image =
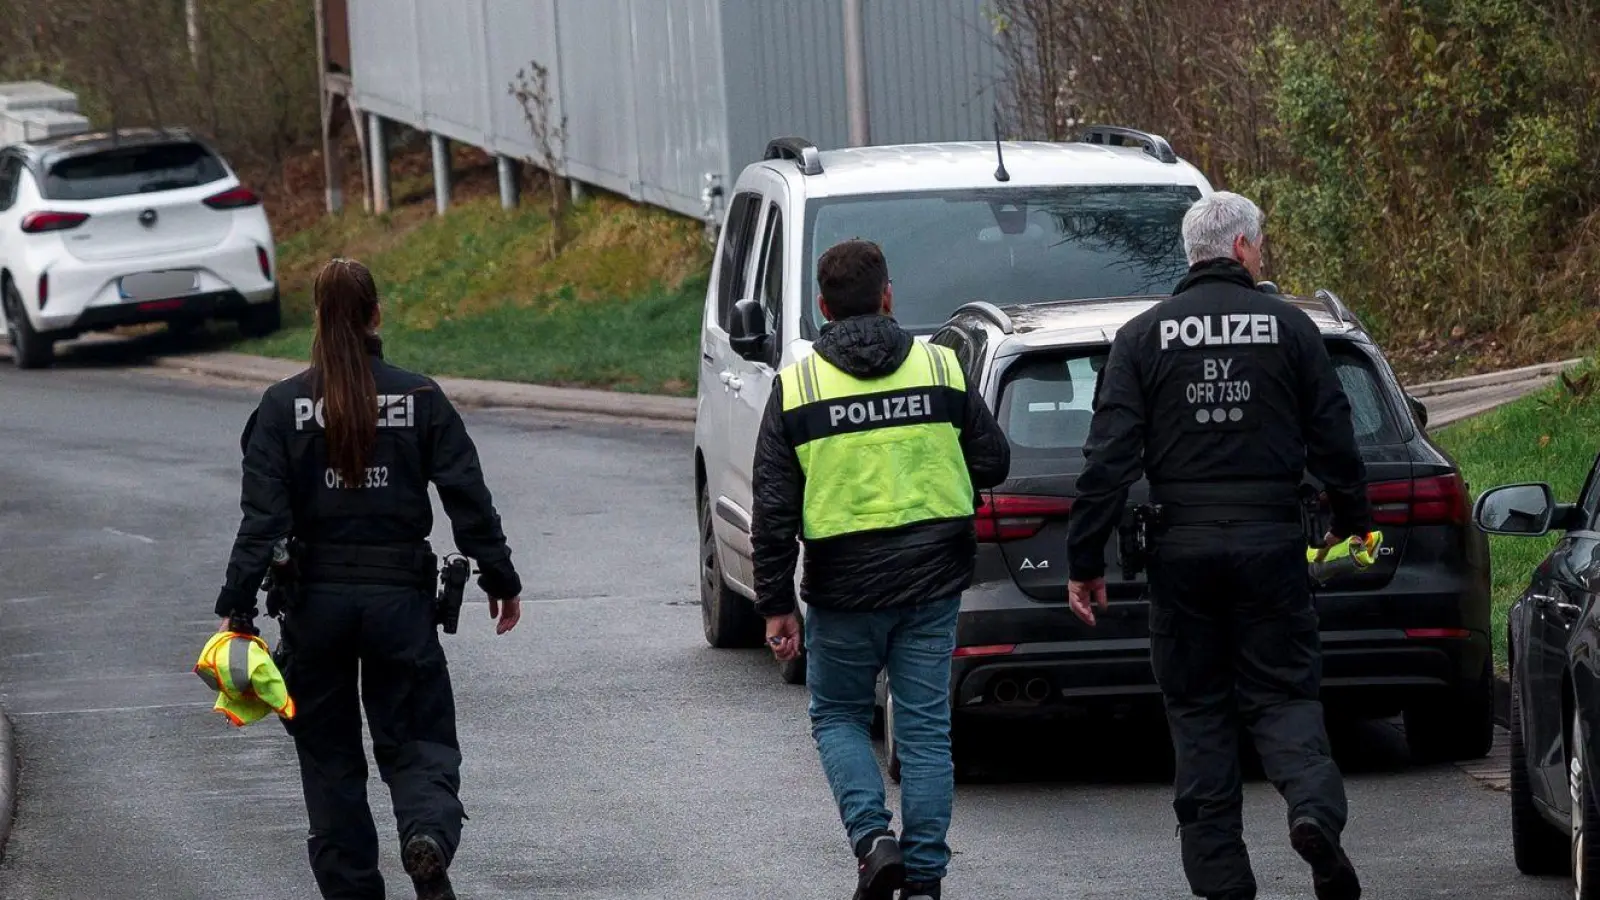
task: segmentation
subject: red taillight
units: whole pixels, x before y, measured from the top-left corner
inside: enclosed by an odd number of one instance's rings
[[[1470,512],[1465,485],[1458,474],[1449,474],[1406,481],[1381,482],[1369,485],[1369,495],[1374,523],[1378,525],[1466,525]]]
[[[985,498],[977,510],[976,523],[977,535],[979,542],[999,542],[1023,539],[1036,535],[1044,526],[1049,518],[1069,515],[1072,504],[1072,498],[1001,494]]]
[[[248,207],[257,205],[261,202],[259,196],[247,188],[240,186],[206,198],[203,202],[212,209],[225,210]]]
[[[266,249],[258,246],[258,264],[263,276],[265,280],[271,281],[272,277],[271,272],[269,256]]]
[[[1002,644],[1000,645],[981,645],[957,647],[952,655],[956,658],[992,656],[1011,654],[1015,649],[1015,644]]]
[[[1421,628],[1417,629],[1408,629],[1404,632],[1409,639],[1463,639],[1470,637],[1470,633],[1467,629],[1445,628]]]
[[[38,282],[38,306],[42,311],[47,304],[49,297],[49,282],[48,273],[40,275]]]
[[[88,219],[89,215],[81,213],[42,211],[27,213],[21,220],[20,227],[23,232],[32,234],[68,230],[79,226]]]

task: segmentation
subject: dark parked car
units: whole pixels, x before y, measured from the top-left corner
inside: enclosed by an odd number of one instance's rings
[[[985,495],[978,521],[980,544],[975,582],[963,599],[953,673],[954,737],[958,761],[975,723],[993,717],[1036,717],[1097,704],[1153,701],[1159,697],[1150,666],[1144,577],[1122,575],[1114,536],[1107,553],[1110,608],[1091,631],[1066,608],[1068,526],[1096,382],[1115,330],[1162,298],[1134,297],[996,307],[981,302],[961,308],[930,340],[953,349],[994,410],[1013,447],[1010,479]],[[1486,756],[1493,734],[1493,692],[1487,538],[1469,524],[1470,497],[1457,466],[1424,432],[1426,409],[1403,391],[1383,355],[1353,314],[1330,292],[1311,299],[1284,297],[1306,311],[1320,328],[1352,407],[1355,429],[1368,467],[1375,520],[1386,539],[1377,563],[1366,571],[1333,580],[1316,593],[1324,652],[1324,698],[1331,712],[1382,718],[1403,713],[1412,755],[1425,760],[1456,760]],[[883,720],[893,721],[892,705],[880,685]],[[1141,502],[1148,492],[1142,480],[1131,491],[1130,502]],[[890,770],[898,768],[888,730]]]
[[[1512,837],[1516,863],[1522,872],[1534,875],[1573,874],[1577,900],[1600,900],[1600,876],[1585,878],[1586,872],[1600,872],[1600,841],[1587,841],[1588,823],[1600,823],[1595,780],[1594,736],[1600,733],[1600,705],[1596,697],[1597,654],[1600,650],[1600,631],[1595,602],[1600,587],[1600,470],[1593,467],[1577,504],[1557,503],[1548,484],[1507,485],[1485,492],[1475,504],[1474,519],[1480,529],[1493,534],[1537,536],[1563,531],[1558,543],[1532,574],[1530,582],[1509,613],[1510,712]]]

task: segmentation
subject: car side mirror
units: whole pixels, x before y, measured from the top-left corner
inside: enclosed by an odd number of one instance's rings
[[[1275,295],[1281,294],[1281,291],[1276,283],[1272,281],[1259,281],[1256,287],[1262,292]]]
[[[1426,406],[1422,401],[1408,393],[1406,398],[1413,413],[1422,428],[1426,429],[1428,422],[1428,410]]]
[[[1530,483],[1496,487],[1487,491],[1479,497],[1474,506],[1473,520],[1479,529],[1490,534],[1530,536],[1542,536],[1550,531],[1559,511],[1563,520],[1558,524],[1565,525],[1569,514],[1555,503],[1551,487],[1544,483]]]
[[[747,298],[736,302],[733,308],[729,331],[731,348],[742,358],[754,361],[765,357],[770,336],[766,329],[766,319],[764,310],[756,300]]]

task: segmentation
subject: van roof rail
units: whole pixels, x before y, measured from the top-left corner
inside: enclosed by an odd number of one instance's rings
[[[796,161],[802,173],[809,176],[822,174],[823,170],[820,160],[819,150],[813,142],[803,137],[792,136],[773,139],[767,145],[764,155],[765,160],[788,159]]]
[[[1014,330],[1013,322],[1009,315],[992,303],[985,301],[972,301],[961,306],[952,313],[952,317],[964,313],[972,313],[987,319],[997,326],[1005,334],[1012,334]]]
[[[1155,134],[1125,127],[1105,125],[1093,125],[1086,128],[1079,138],[1080,142],[1113,146],[1128,146],[1134,143],[1141,145],[1147,154],[1166,164],[1177,164],[1178,158],[1165,138]]]

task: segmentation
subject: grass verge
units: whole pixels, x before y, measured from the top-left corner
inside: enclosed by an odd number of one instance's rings
[[[568,243],[552,254],[550,221],[533,203],[508,212],[489,196],[465,200],[439,218],[428,204],[408,204],[379,217],[356,210],[321,219],[280,241],[278,266],[285,307],[285,329],[267,338],[236,345],[241,352],[306,360],[311,346],[311,285],[323,262],[338,255],[359,259],[372,269],[381,294],[386,355],[397,364],[432,374],[690,396],[695,386],[698,330],[710,255],[698,223],[601,194],[573,210]]]
[[[1544,481],[1551,485],[1559,502],[1575,502],[1594,462],[1597,448],[1595,435],[1600,434],[1600,396],[1589,392],[1600,377],[1593,362],[1572,373],[1580,388],[1574,392],[1559,381],[1543,390],[1502,407],[1444,428],[1433,437],[1458,461],[1475,497],[1490,488],[1507,483]],[[1506,658],[1505,634],[1508,609],[1528,584],[1534,570],[1559,540],[1559,534],[1537,538],[1490,536],[1493,598],[1493,635],[1497,668],[1504,674]]]

